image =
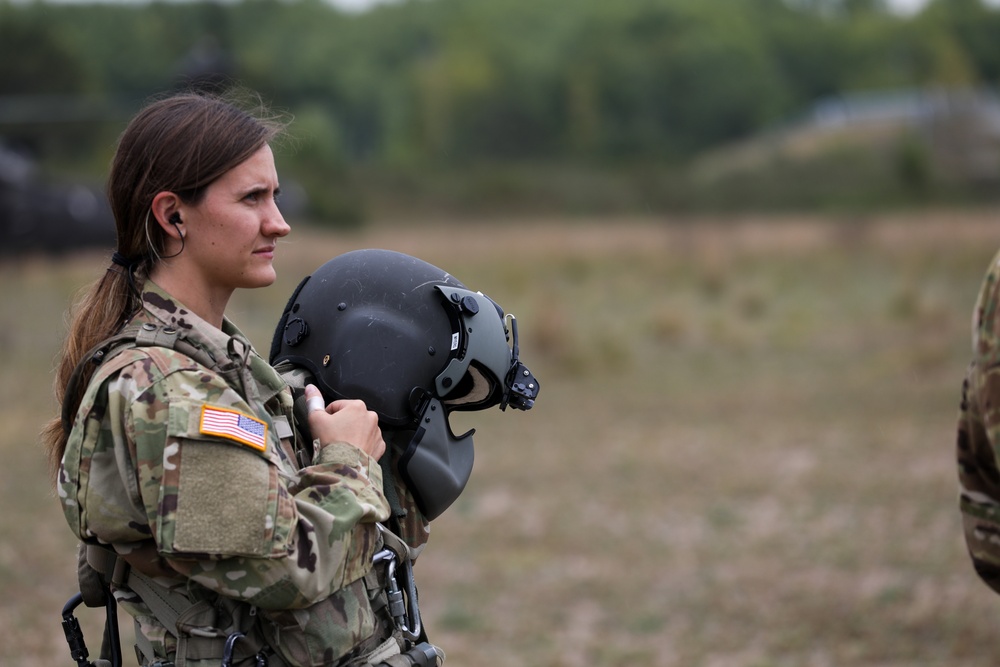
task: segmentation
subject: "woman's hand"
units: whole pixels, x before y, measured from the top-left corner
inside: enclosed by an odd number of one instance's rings
[[[311,384],[306,386],[305,393],[309,409],[308,416],[309,424],[313,437],[319,439],[321,445],[337,442],[345,442],[356,447],[377,460],[383,455],[386,447],[379,427],[377,414],[369,410],[362,400],[338,400],[324,406],[322,396],[318,388]]]

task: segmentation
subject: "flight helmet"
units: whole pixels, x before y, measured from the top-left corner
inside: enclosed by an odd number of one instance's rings
[[[362,399],[378,416],[387,441],[399,448],[398,469],[425,517],[431,520],[440,515],[462,492],[472,472],[474,429],[456,437],[448,421],[449,412],[483,410],[497,405],[526,411],[532,407],[539,391],[538,381],[519,360],[516,320],[485,294],[472,291],[448,273],[418,258],[389,250],[369,249],[350,252],[329,260],[299,284],[288,303],[277,326],[271,348],[271,365],[286,362],[309,371],[326,399]]]

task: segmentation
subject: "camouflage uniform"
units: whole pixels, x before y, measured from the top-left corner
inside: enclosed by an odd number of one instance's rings
[[[174,331],[236,372],[228,377],[165,345],[130,346],[98,366],[76,415],[61,466],[58,491],[69,526],[84,543],[108,545],[136,572],[198,607],[168,630],[144,601],[125,584],[114,591],[122,606],[135,618],[143,665],[162,660],[190,667],[218,666],[221,642],[233,631],[246,633],[245,648],[234,664],[253,664],[251,651],[272,650],[271,665],[331,666],[376,647],[390,634],[372,611],[372,555],[383,546],[378,525],[390,515],[378,463],[348,443],[305,443],[295,424],[292,393],[283,378],[251,349],[244,336],[227,320],[220,331],[193,314],[148,280],[143,293],[144,308],[133,320],[155,336]],[[412,547],[420,547],[427,537],[427,525],[414,511],[402,531]],[[406,506],[413,501],[400,487]],[[213,636],[207,647],[200,637]]]
[[[973,358],[963,384],[959,417],[956,449],[960,487],[960,506],[966,543],[976,572],[992,588],[1000,594],[1000,471],[997,466],[1000,455],[1000,253],[994,259],[980,289],[973,320]]]

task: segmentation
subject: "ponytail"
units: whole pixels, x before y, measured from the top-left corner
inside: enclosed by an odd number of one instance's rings
[[[75,383],[76,391],[74,396],[66,395],[70,378],[86,353],[96,345],[118,332],[139,309],[141,302],[133,269],[112,265],[99,280],[95,282],[71,310],[69,331],[62,347],[54,381],[54,394],[59,405],[69,402],[70,414],[75,414],[80,404],[84,392],[94,371],[94,367],[83,368],[80,382]],[[58,416],[44,426],[41,436],[53,472],[57,471],[64,453],[69,433],[65,428],[61,418]]]

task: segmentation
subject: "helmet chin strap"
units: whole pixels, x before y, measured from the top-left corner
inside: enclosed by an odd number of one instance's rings
[[[462,493],[471,475],[474,457],[473,437],[474,429],[460,436],[453,436],[448,422],[446,410],[439,400],[425,393],[418,426],[398,461],[399,473],[412,492],[419,508],[427,520],[433,520],[442,514]]]

